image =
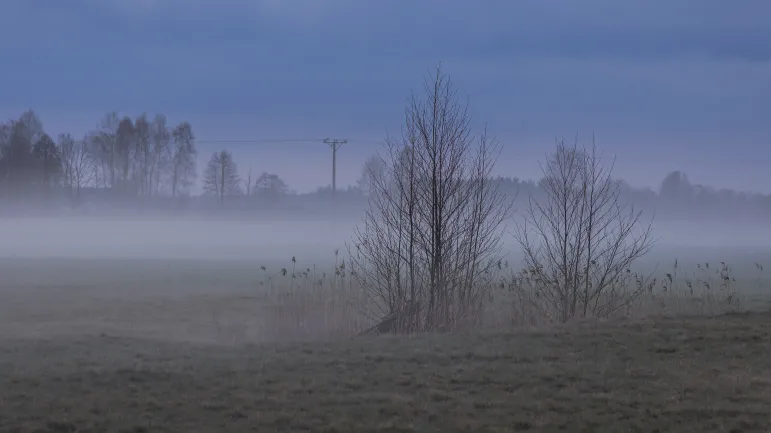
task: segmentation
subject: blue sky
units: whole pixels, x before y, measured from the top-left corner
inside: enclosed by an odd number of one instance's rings
[[[506,146],[498,172],[530,179],[538,175],[538,160],[553,147],[555,136],[590,138],[593,132],[604,153],[617,156],[616,174],[639,186],[657,186],[669,170],[684,169],[693,182],[771,193],[771,9],[768,0],[477,0],[366,1],[338,0],[3,0],[0,5],[0,117],[14,117],[29,107],[39,112],[49,133],[71,132],[80,136],[110,110],[131,114],[164,112],[171,121],[190,120],[200,140],[232,140],[343,137],[350,141],[339,154],[338,183],[353,183],[365,158],[374,152],[387,131],[398,132],[406,98],[421,86],[424,77],[440,60],[463,96],[468,94],[475,127],[483,125]],[[297,191],[330,182],[330,151],[323,143],[259,144],[200,145],[204,160],[215,147],[228,146],[238,159],[241,170],[278,172]]]

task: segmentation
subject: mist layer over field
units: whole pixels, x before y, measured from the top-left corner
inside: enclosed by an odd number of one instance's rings
[[[315,221],[265,221],[171,218],[15,218],[0,220],[0,257],[27,258],[114,258],[244,260],[273,260],[297,256],[320,259],[333,255],[335,249],[344,249],[346,242],[350,243],[358,223],[352,220],[342,221],[319,220]],[[734,222],[707,222],[678,221],[654,223],[654,234],[657,239],[655,250],[661,252],[680,250],[704,251],[760,252],[771,247],[771,229],[757,224],[738,224]],[[504,249],[516,256],[517,244],[504,234]]]
[[[79,259],[102,258],[176,259],[227,260],[289,260],[294,256],[317,260],[333,259],[335,247],[343,249],[356,224],[349,222],[320,221],[302,222],[192,219],[82,218],[22,218],[1,220],[0,225],[0,258],[64,258]]]
[[[666,405],[677,426],[735,413],[760,426],[768,426],[767,407],[767,368],[767,315],[712,316],[730,310],[714,267],[705,272],[704,263],[728,262],[732,269],[731,288],[741,295],[743,309],[768,310],[768,281],[754,264],[771,262],[771,232],[758,224],[673,222],[655,224],[656,247],[636,264],[636,268],[676,275],[664,294],[661,283],[635,303],[635,314],[692,314],[696,319],[622,323],[602,328],[578,323],[565,333],[529,334],[510,330],[517,311],[506,290],[498,290],[486,317],[489,323],[477,337],[438,334],[405,339],[348,339],[372,324],[358,309],[362,291],[354,279],[334,273],[333,261],[346,259],[345,243],[351,241],[357,221],[297,220],[272,221],[216,218],[134,218],[126,217],[8,218],[0,220],[0,344],[0,400],[11,402],[0,413],[10,427],[42,422],[39,413],[47,413],[49,431],[77,431],[76,423],[103,425],[152,416],[155,424],[179,419],[179,431],[211,424],[209,431],[223,431],[219,419],[252,424],[256,407],[271,406],[264,414],[289,413],[303,426],[306,418],[330,422],[307,407],[332,419],[353,420],[351,413],[412,413],[413,403],[401,398],[385,402],[391,412],[384,412],[381,395],[415,395],[421,405],[471,407],[480,424],[510,416],[512,404],[549,401],[549,415],[595,411],[594,419],[609,424],[606,397],[588,406],[585,390],[603,389],[611,382],[619,389],[643,389],[628,406],[631,421],[645,404],[665,414],[661,406],[673,388],[694,390],[693,396],[733,395],[741,389],[743,400],[721,411],[698,413],[688,422]],[[512,236],[505,233],[501,241],[515,272],[521,254]],[[197,404],[214,394],[227,396],[220,409],[202,408]],[[515,388],[491,385],[489,377],[504,377],[524,381]],[[679,402],[685,414],[711,403],[693,399]],[[703,381],[705,376],[732,377],[750,367],[755,377]],[[282,417],[259,420],[271,430],[286,423]],[[490,396],[508,404],[497,409],[489,404]],[[455,420],[444,420],[439,431],[450,431]],[[131,415],[116,417],[114,408],[127,408]],[[689,280],[696,281],[696,294],[688,296]],[[444,389],[450,376],[458,389]],[[746,352],[737,368],[734,354]],[[671,270],[675,258],[680,264],[679,273]],[[84,394],[78,401],[61,397]],[[671,370],[673,361],[687,368]]]
[[[0,258],[128,258],[151,259],[247,260],[264,261],[288,260],[292,257],[320,264],[334,260],[334,250],[339,249],[342,256],[358,223],[354,218],[342,221],[326,220],[263,220],[184,218],[139,218],[68,217],[64,218],[7,218],[0,220]],[[762,255],[771,249],[771,228],[757,223],[744,223],[733,221],[696,222],[684,221],[654,222],[654,236],[658,239],[649,259],[667,260],[672,257],[686,255],[693,260],[708,260],[717,258],[728,260],[737,255],[743,260],[756,255]],[[511,235],[503,234],[503,247],[515,262],[518,256],[518,247]],[[514,229],[511,221],[509,230]]]

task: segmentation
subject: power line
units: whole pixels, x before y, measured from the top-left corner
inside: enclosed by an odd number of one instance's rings
[[[289,143],[294,143],[323,142],[324,138],[300,138],[296,139],[258,139],[236,140],[226,140],[222,139],[212,140],[196,140],[196,143],[201,144],[266,144]]]

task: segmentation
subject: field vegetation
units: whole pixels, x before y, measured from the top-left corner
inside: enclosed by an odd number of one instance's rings
[[[762,262],[737,275],[728,261],[685,264],[679,258],[660,268],[640,267],[640,260],[656,248],[651,219],[622,200],[621,185],[613,176],[612,165],[593,144],[587,148],[561,140],[544,162],[540,197],[530,196],[522,219],[512,220],[512,198],[502,192],[490,174],[501,146],[485,132],[473,136],[470,118],[447,77],[439,69],[426,80],[424,96],[410,99],[401,136],[388,138],[384,153],[368,167],[370,208],[345,249],[334,250],[334,266],[316,267],[295,256],[282,263],[133,260],[6,260],[0,296],[0,432],[301,431],[347,432],[504,431],[768,431],[771,427],[771,319]],[[508,261],[503,247],[509,237],[522,252],[521,261]]]
[[[299,259],[261,269],[248,262],[216,262],[88,260],[32,260],[4,260],[0,265],[7,278],[0,296],[0,432],[205,431],[438,431],[766,431],[771,425],[769,413],[771,317],[768,313],[768,282],[762,274],[731,276],[729,266],[701,264],[688,270],[673,266],[627,308],[605,319],[575,319],[561,325],[536,321],[537,315],[508,287],[493,284],[484,306],[484,321],[472,329],[407,336],[353,337],[373,322],[358,307],[363,292],[347,271],[300,266]]]

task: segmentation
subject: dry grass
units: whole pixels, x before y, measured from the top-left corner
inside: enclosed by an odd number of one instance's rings
[[[0,348],[0,432],[212,432],[241,431],[396,432],[594,431],[763,432],[771,430],[771,365],[771,315],[754,313],[705,318],[618,321],[602,324],[584,323],[534,332],[511,331],[432,335],[408,338],[380,337],[321,343],[221,346],[108,336],[25,339],[4,339]]]
[[[293,257],[291,267],[277,268],[272,273],[265,265],[260,268],[262,276],[259,286],[259,293],[252,308],[260,319],[262,334],[255,340],[254,333],[240,341],[307,341],[351,336],[373,324],[376,319],[363,313],[366,300],[356,280],[342,262],[328,271],[299,267]],[[691,271],[676,262],[670,268],[657,273],[658,277],[650,280],[646,291],[625,308],[616,312],[613,317],[642,318],[652,316],[713,316],[728,313],[770,308],[771,292],[764,293],[767,282],[763,277],[761,265],[757,265],[758,272],[754,277],[737,280],[730,267],[724,261],[713,267],[708,263],[699,263]],[[508,265],[503,264],[499,273],[485,289],[490,295],[484,308],[483,327],[494,329],[507,328],[538,327],[550,324],[502,282],[508,275]]]
[[[342,263],[327,269],[300,265],[293,258],[285,268],[279,265],[256,266],[248,262],[102,261],[89,260],[19,261],[0,261],[0,272],[5,277],[0,293],[0,334],[28,337],[109,333],[133,337],[145,337],[204,342],[243,343],[324,340],[351,336],[371,325],[375,319],[361,312],[365,298],[350,272]],[[617,312],[616,316],[639,318],[655,315],[698,315],[705,316],[771,307],[771,291],[759,268],[758,274],[735,277],[727,265],[700,264],[690,270],[678,265],[660,272],[655,284],[629,307]],[[548,323],[504,285],[494,278],[489,288],[490,296],[484,309],[483,328],[504,329],[544,326]],[[508,268],[503,266],[500,277],[507,275]]]
[[[722,313],[760,305],[742,292],[742,287],[764,284],[761,277],[738,279],[735,289],[690,293],[686,281],[694,275],[674,275],[665,292],[659,284],[622,317],[601,321],[587,320],[526,331],[511,325],[520,319],[506,292],[489,304],[486,329],[458,334],[343,339],[370,322],[358,310],[359,295],[353,279],[346,273],[275,267],[255,268],[251,264],[84,262],[19,263],[0,263],[5,280],[0,292],[0,432],[195,431],[325,431],[329,432],[492,431],[769,431],[771,395],[771,316],[767,313]],[[737,292],[740,303],[727,302],[726,292]]]

